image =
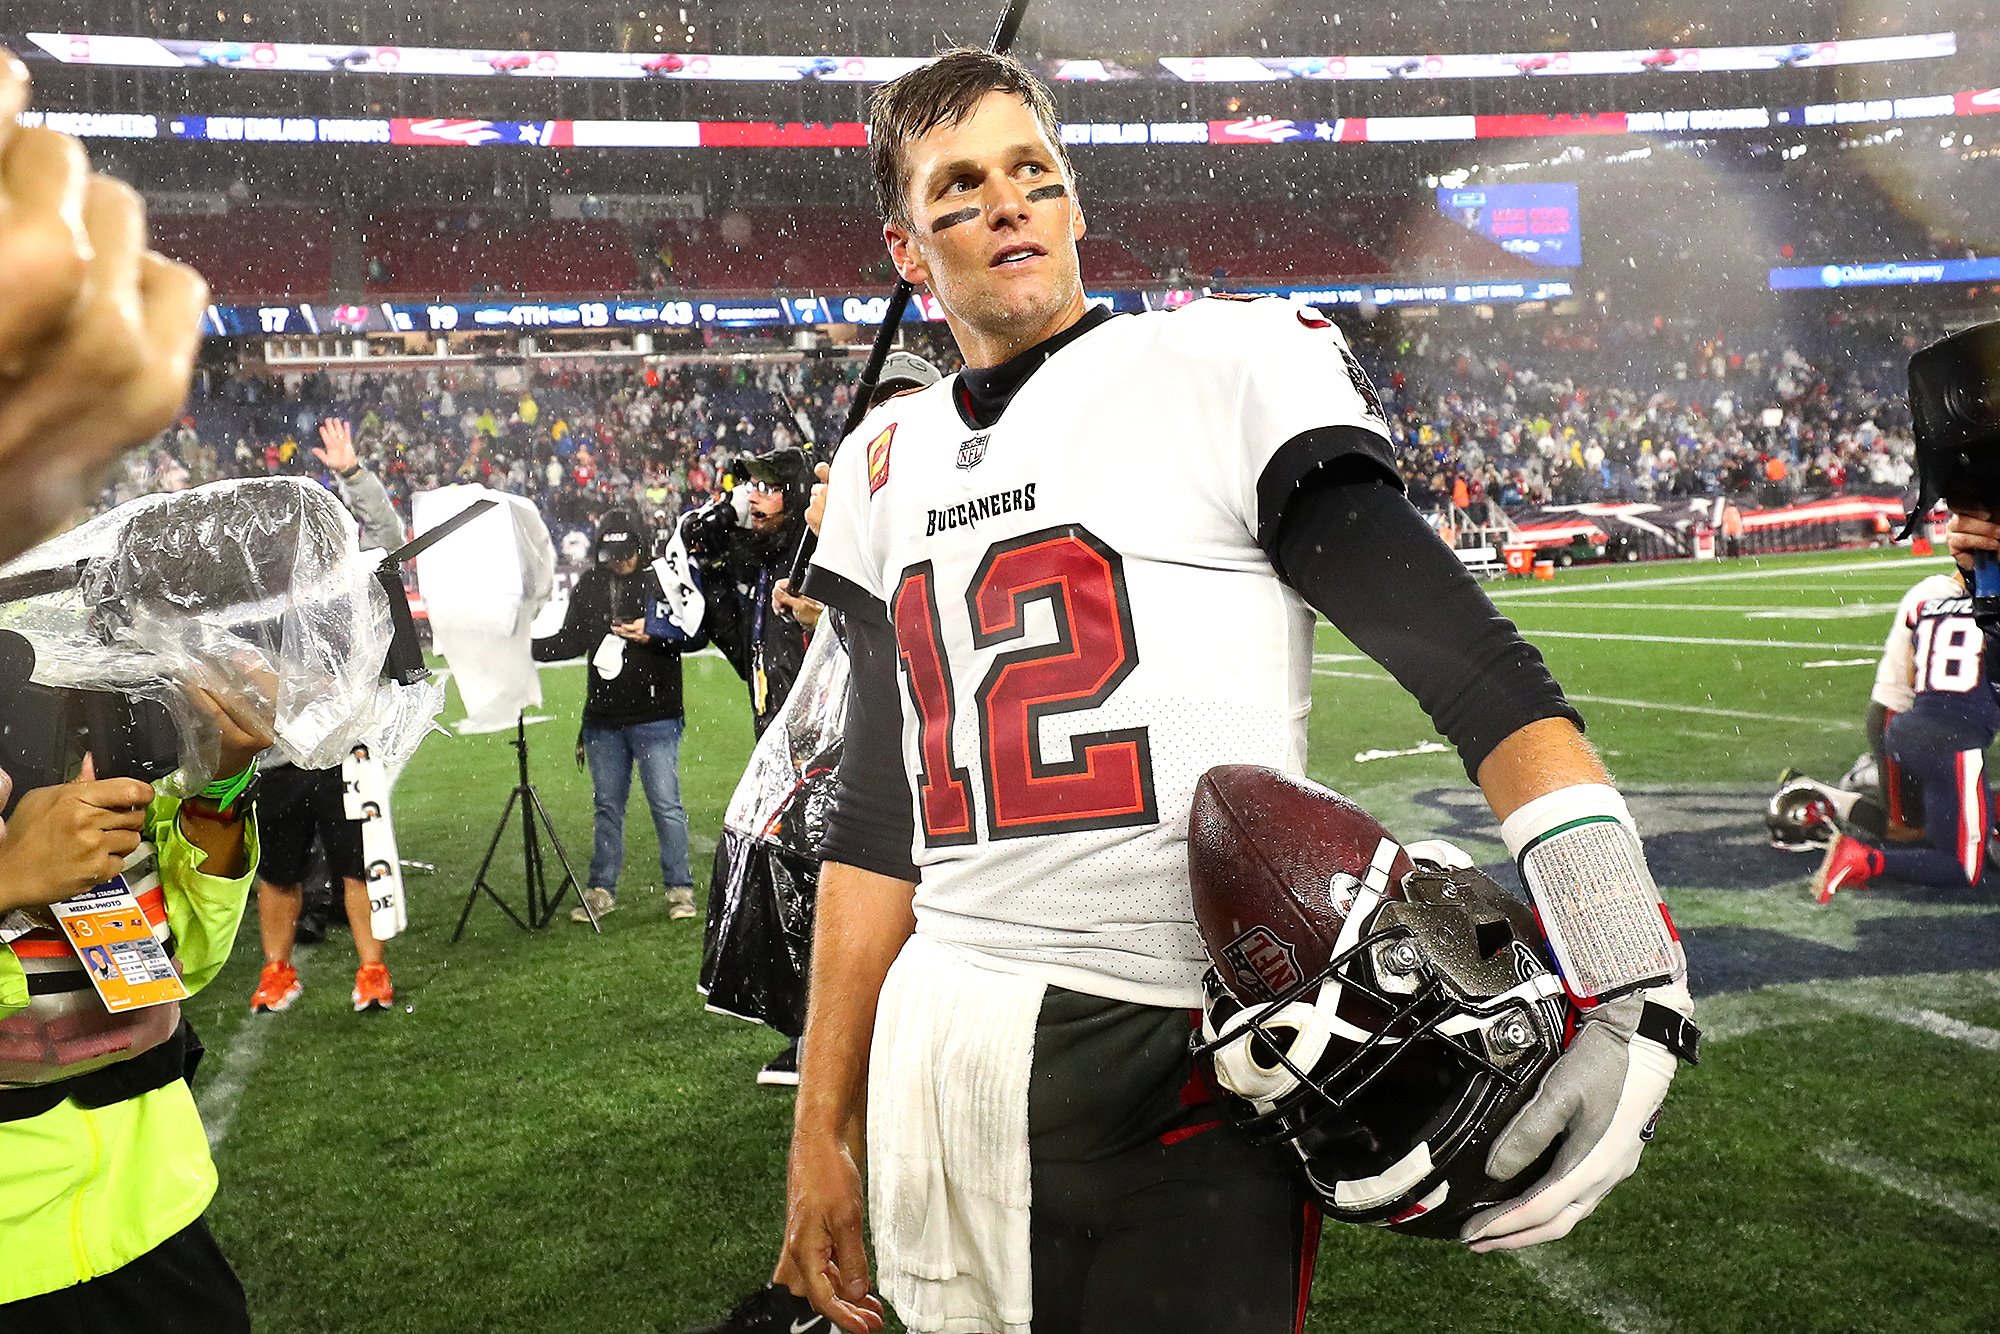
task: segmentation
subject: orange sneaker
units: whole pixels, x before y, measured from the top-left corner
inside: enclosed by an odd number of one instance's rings
[[[254,1014],[286,1010],[302,992],[296,968],[291,963],[273,960],[266,963],[261,971],[259,981],[251,999],[251,1009]]]
[[[356,1012],[378,1009],[385,1010],[391,1008],[394,998],[394,991],[389,972],[384,963],[363,964],[358,970],[352,995],[353,1005]]]

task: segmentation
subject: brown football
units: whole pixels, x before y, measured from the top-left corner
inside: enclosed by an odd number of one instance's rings
[[[1345,915],[1330,887],[1336,872],[1364,880],[1384,838],[1396,846],[1388,873],[1388,897],[1400,899],[1403,877],[1414,868],[1409,856],[1376,819],[1344,797],[1307,779],[1259,765],[1225,765],[1208,769],[1197,785],[1190,818],[1190,860],[1194,914],[1210,955],[1236,998],[1249,1004],[1265,1000],[1322,968],[1330,957]]]

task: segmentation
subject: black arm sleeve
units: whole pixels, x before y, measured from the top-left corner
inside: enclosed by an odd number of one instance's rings
[[[1537,651],[1494,606],[1471,575],[1394,486],[1380,480],[1373,465],[1347,460],[1333,462],[1306,477],[1282,502],[1280,513],[1261,524],[1267,552],[1280,576],[1417,699],[1437,728],[1457,748],[1469,777],[1500,742],[1527,723],[1556,716],[1584,725]]]
[[[910,784],[904,765],[898,652],[893,629],[880,603],[866,597],[843,604],[850,669],[847,710],[835,806],[820,850],[821,860],[839,862],[912,883],[921,878],[910,857],[915,829]]]

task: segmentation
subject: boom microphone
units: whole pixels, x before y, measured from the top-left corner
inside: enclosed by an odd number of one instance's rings
[[[842,443],[858,427],[868,411],[886,359],[894,342],[914,289],[911,283],[899,276],[891,295],[841,432]],[[988,48],[993,54],[1005,54],[1015,41],[1028,7],[1028,0],[1009,0],[997,23]],[[803,535],[788,576],[789,586],[795,593],[800,589],[817,544],[817,536],[808,528]]]

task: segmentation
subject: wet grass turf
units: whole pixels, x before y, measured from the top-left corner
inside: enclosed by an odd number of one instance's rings
[[[1308,1329],[1324,1331],[1811,1331],[2000,1329],[2000,1141],[1990,1131],[2000,1092],[2000,1052],[1888,1016],[1928,1010],[1991,1034],[2000,1021],[1998,958],[1928,965],[1920,950],[1995,919],[1992,886],[1956,895],[1886,890],[1813,914],[1798,903],[1813,862],[1763,849],[1760,797],[1784,763],[1836,780],[1860,749],[1870,666],[1802,668],[1807,660],[1871,657],[1882,636],[1919,563],[1871,554],[1566,572],[1555,585],[1495,584],[1501,606],[1529,633],[1753,640],[1745,646],[1543,636],[1538,641],[1622,782],[1707,843],[1683,860],[1664,834],[1653,853],[1706,987],[1704,1064],[1682,1074],[1646,1164],[1571,1239],[1515,1259],[1343,1227],[1325,1233]],[[223,1183],[209,1218],[246,1283],[259,1328],[317,1334],[441,1331],[673,1331],[713,1319],[766,1276],[778,1237],[791,1093],[752,1082],[782,1039],[703,1009],[695,991],[701,924],[666,920],[652,829],[635,784],[621,907],[599,936],[563,920],[530,937],[481,900],[461,944],[448,938],[515,773],[506,736],[430,739],[395,793],[402,853],[440,868],[409,876],[411,930],[389,946],[399,1003],[388,1015],[350,1012],[351,949],[339,930],[303,960],[305,997],[283,1016],[246,1016],[259,959],[251,912],[231,965],[190,1009],[211,1049],[197,1092],[244,1077],[217,1156]],[[1392,681],[1319,675],[1312,728],[1314,776],[1355,796],[1410,839],[1462,818],[1483,861],[1499,855],[1454,754],[1426,754],[1355,764],[1357,751],[1414,747],[1435,733]],[[698,880],[706,884],[713,835],[751,743],[743,687],[722,661],[688,662],[689,727],[681,764]],[[580,875],[589,855],[589,784],[570,759],[583,675],[570,666],[542,674],[553,722],[530,727],[536,780]],[[1938,932],[1886,957],[1891,979],[1812,981],[1758,990],[1712,959],[1784,957],[1791,976],[1855,957],[1884,926]],[[499,861],[518,900],[518,836],[510,832]],[[1689,575],[1773,571],[1778,578],[1688,583]],[[1323,661],[1319,671],[1381,675],[1368,661]],[[1323,626],[1321,654],[1353,651]]]

